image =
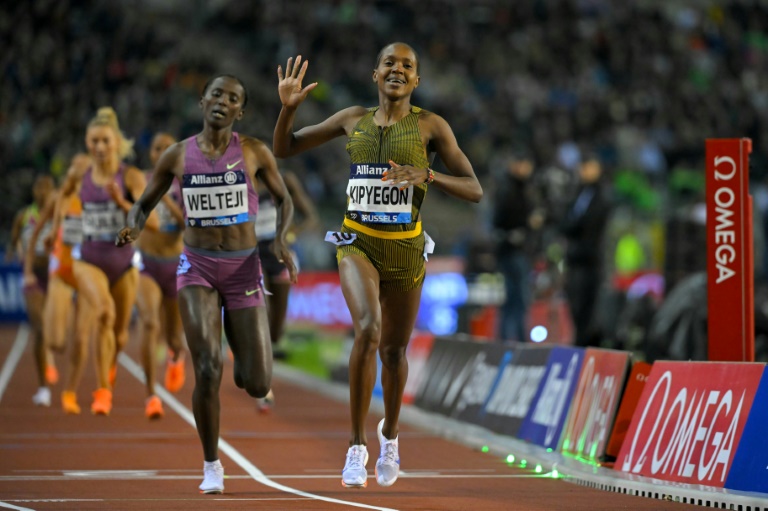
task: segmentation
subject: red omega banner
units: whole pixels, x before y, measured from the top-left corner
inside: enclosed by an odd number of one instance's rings
[[[708,360],[713,361],[754,361],[754,272],[752,230],[752,199],[749,193],[749,155],[751,148],[751,139],[707,139],[706,144],[706,197],[708,304]]]
[[[606,456],[615,460],[619,453],[624,440],[629,429],[634,412],[640,400],[645,384],[650,373],[652,365],[646,362],[638,361],[633,364],[628,378],[614,422],[612,432],[606,448]]]
[[[563,452],[592,461],[598,461],[605,456],[606,447],[612,428],[629,367],[629,352],[587,348],[578,383],[566,425],[561,439]]]
[[[657,362],[653,366],[615,465],[615,470],[664,480],[717,487],[723,487],[738,446],[766,364],[754,363],[683,362]]]

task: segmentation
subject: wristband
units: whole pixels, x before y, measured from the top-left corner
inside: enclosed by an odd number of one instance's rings
[[[435,173],[434,172],[431,168],[427,168],[427,177],[425,181],[425,184],[430,184],[434,181],[435,177]]]

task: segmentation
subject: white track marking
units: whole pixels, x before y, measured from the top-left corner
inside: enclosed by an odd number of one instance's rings
[[[219,449],[244,470],[256,481],[266,486],[295,495],[336,504],[381,511],[398,511],[393,509],[368,505],[326,497],[298,490],[275,482],[265,476],[261,471],[230,444],[219,436]],[[183,405],[171,394],[162,387],[156,385],[156,392],[159,397],[182,418],[192,426],[196,427],[193,413]],[[120,363],[136,378],[141,382],[145,383],[144,373],[142,368],[134,361],[124,353],[120,353],[118,358]]]
[[[29,332],[29,328],[26,323],[22,323],[19,327],[14,343],[4,364],[0,373],[0,401],[1,401],[6,388],[25,349],[28,342]]]
[[[103,499],[68,499],[64,498],[60,499],[13,499],[12,502],[21,503],[61,503],[84,502],[168,502],[187,501],[200,502],[201,498],[125,498]],[[208,499],[215,502],[222,501],[297,501],[306,502],[307,499],[290,497],[280,498],[251,498],[247,497],[239,498],[230,498],[218,496],[214,496]],[[18,507],[11,507],[11,509],[26,511],[35,511],[30,509]],[[5,503],[0,502],[0,507]]]
[[[0,501],[0,508],[11,509],[11,510],[20,511],[35,511],[32,509],[24,507],[20,507],[10,504],[9,503]]]
[[[127,473],[121,475],[113,474],[98,474],[94,470],[92,474],[88,475],[66,472],[62,475],[34,475],[0,476],[0,482],[16,482],[20,481],[31,482],[40,482],[86,480],[117,480],[121,481],[138,480],[200,480],[200,475],[167,475],[144,473],[137,471],[133,474]],[[471,474],[443,474],[435,472],[415,473],[411,472],[402,478],[415,479],[525,479],[542,478],[548,474],[489,474],[485,475]],[[317,480],[325,479],[334,480],[338,479],[338,475],[319,475],[276,474],[265,476],[272,480],[280,479]],[[240,479],[251,479],[251,475],[227,475],[226,478],[231,480]],[[370,480],[374,477],[369,475]]]

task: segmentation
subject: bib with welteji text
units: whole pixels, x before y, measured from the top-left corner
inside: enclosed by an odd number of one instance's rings
[[[412,222],[413,187],[409,186],[401,190],[399,186],[382,180],[383,173],[391,168],[389,164],[374,163],[350,164],[350,177],[347,188],[348,203],[347,210],[348,217],[355,221],[365,223],[396,224],[406,224]]]
[[[184,174],[183,179],[183,195],[187,218],[187,225],[194,227],[212,227],[225,226],[243,223],[249,221],[247,177],[243,170],[232,170],[222,173]]]

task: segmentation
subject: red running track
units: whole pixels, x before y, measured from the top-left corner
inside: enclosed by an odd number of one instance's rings
[[[196,488],[202,478],[202,452],[191,417],[192,374],[180,393],[165,400],[165,418],[151,422],[143,417],[144,389],[135,373],[139,341],[133,336],[118,372],[113,411],[109,417],[95,417],[88,412],[95,379],[91,361],[78,396],[83,412],[80,416],[65,415],[59,405],[60,386],[54,387],[54,399],[51,408],[34,407],[30,398],[36,390],[31,345],[22,346],[25,329],[15,324],[0,327],[0,510],[182,510],[278,510],[282,511],[363,509],[411,511],[610,510],[679,510],[700,507],[596,490],[509,466],[500,458],[449,442],[402,423],[400,437],[403,475],[393,487],[383,488],[374,483],[373,468],[378,447],[374,429],[380,417],[372,413],[367,424],[370,443],[369,486],[361,490],[344,489],[339,483],[348,441],[348,413],[346,403],[335,401],[280,379],[273,381],[278,403],[270,415],[258,415],[252,398],[234,386],[230,365],[226,367],[222,389],[221,459],[227,475],[225,495],[201,496]],[[65,357],[56,357],[61,374],[66,372]]]

